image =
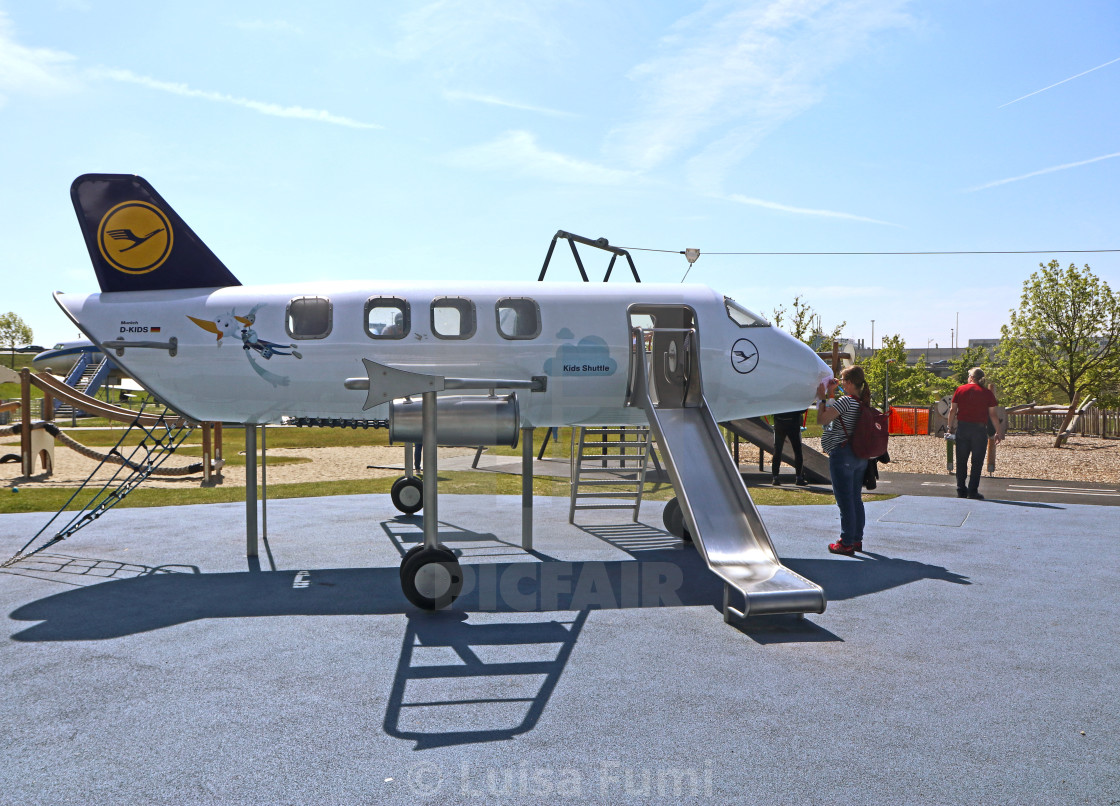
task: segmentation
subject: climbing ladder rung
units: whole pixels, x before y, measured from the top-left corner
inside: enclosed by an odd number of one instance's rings
[[[573,523],[576,510],[605,509],[631,509],[633,520],[637,521],[651,448],[651,440],[648,428],[639,426],[618,426],[579,429],[578,445],[573,444],[571,467],[571,487],[569,521]],[[605,491],[597,489],[605,486],[622,487],[628,489]],[[574,444],[577,430],[573,429]]]

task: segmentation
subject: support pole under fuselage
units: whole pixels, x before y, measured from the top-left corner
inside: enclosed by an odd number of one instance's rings
[[[425,547],[431,549],[436,547],[438,542],[438,498],[437,494],[438,472],[438,452],[436,424],[437,392],[423,392],[422,403],[422,453],[423,477],[422,493],[423,509],[423,534]]]
[[[254,425],[246,424],[244,428],[245,434],[245,449],[246,463],[245,467],[246,483],[245,491],[246,513],[246,557],[258,557],[257,504],[257,466],[256,429]]]
[[[521,428],[522,452],[522,548],[527,551],[532,550],[533,534],[533,445],[534,428]]]

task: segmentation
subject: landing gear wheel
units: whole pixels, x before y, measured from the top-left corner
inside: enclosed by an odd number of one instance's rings
[[[427,610],[438,610],[448,607],[461,592],[463,584],[463,573],[456,556],[449,550],[441,546],[433,549],[423,548],[406,559],[401,566],[401,577],[402,589],[407,599],[418,607]]]
[[[683,512],[678,499],[674,496],[666,505],[663,511],[663,521],[667,531],[687,543],[692,543],[692,538],[685,525],[683,517]]]
[[[403,581],[404,568],[410,559],[418,553],[424,548],[424,544],[422,541],[421,543],[409,549],[403,556],[401,562],[400,569],[399,569],[402,581]]]
[[[401,513],[412,514],[420,510],[423,505],[423,483],[418,477],[402,477],[397,479],[391,487],[391,498],[394,505]]]

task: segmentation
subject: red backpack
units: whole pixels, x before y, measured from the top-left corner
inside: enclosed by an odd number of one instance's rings
[[[842,417],[838,418],[842,429],[855,456],[861,459],[875,459],[887,453],[889,433],[889,414],[882,413],[870,406],[859,403],[859,412],[853,433],[849,435],[844,425]]]

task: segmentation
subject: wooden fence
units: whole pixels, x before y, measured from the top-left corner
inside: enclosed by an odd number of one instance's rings
[[[1008,413],[1008,432],[1033,434],[1057,434],[1065,421],[1067,409],[1064,407],[1047,411],[1019,412]],[[1073,434],[1110,439],[1120,439],[1120,410],[1104,410],[1091,406],[1083,412],[1073,430]]]

